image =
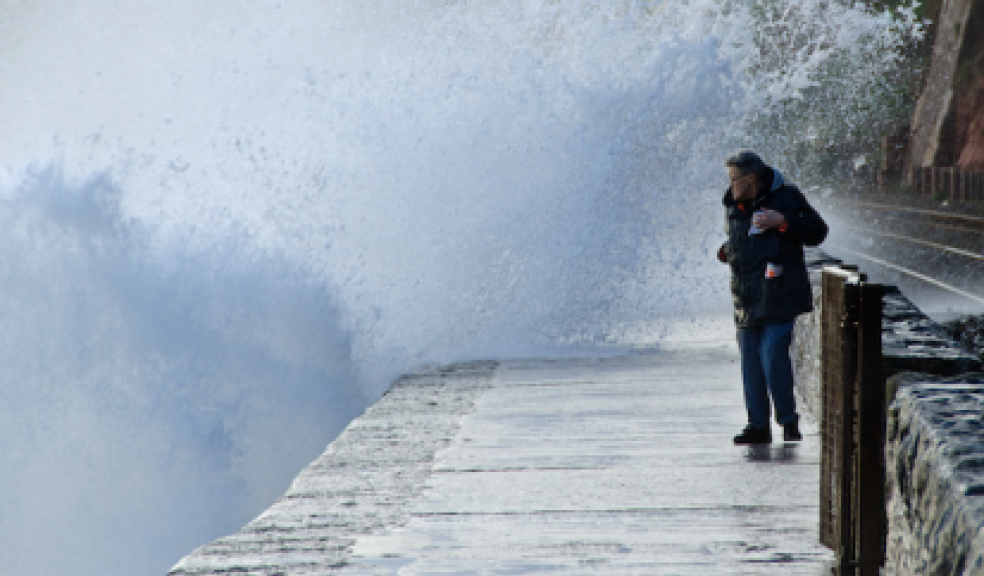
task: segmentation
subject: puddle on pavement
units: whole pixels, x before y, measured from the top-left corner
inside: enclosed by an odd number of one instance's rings
[[[798,461],[798,444],[785,443],[780,445],[764,444],[754,444],[748,446],[744,455],[746,460],[754,462],[794,463]]]

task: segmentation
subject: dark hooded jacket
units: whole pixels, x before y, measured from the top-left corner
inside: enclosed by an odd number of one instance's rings
[[[753,200],[745,202],[735,202],[730,187],[722,200],[726,210],[726,224],[728,239],[722,248],[732,272],[731,284],[737,327],[792,321],[798,315],[813,310],[812,293],[804,260],[803,246],[816,246],[824,240],[828,231],[827,225],[796,187],[785,183],[780,172],[770,168],[764,176],[772,181],[769,189]],[[787,224],[782,230],[774,228],[758,234],[749,235],[753,212],[764,208],[775,210],[785,216]],[[781,273],[771,278],[766,278],[766,270],[769,263],[781,267]]]

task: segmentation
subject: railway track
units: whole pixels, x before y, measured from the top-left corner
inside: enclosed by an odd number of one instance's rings
[[[841,250],[860,258],[897,271],[942,289],[978,303],[984,306],[984,296],[976,295],[966,291],[928,275],[919,272],[898,264],[893,263],[859,251],[844,247],[840,247]]]
[[[898,283],[906,293],[915,292],[926,295],[927,302],[947,298],[940,294],[951,294],[964,303],[959,306],[961,313],[984,314],[984,216],[874,202],[838,200],[835,204],[817,203],[821,211],[832,216],[831,235],[827,244],[831,253],[845,259],[856,258],[869,263],[868,271],[881,272],[870,276],[873,280],[884,281],[877,276],[887,277],[890,283]]]
[[[941,251],[948,252],[969,258],[984,261],[984,254],[982,254],[943,244],[895,233],[883,231],[854,229],[855,232],[860,235],[866,234],[893,239],[905,242],[926,246]]]
[[[909,207],[890,204],[884,204],[871,202],[853,201],[844,200],[837,203],[838,206],[847,206],[874,210],[893,211],[916,214],[940,219],[960,221],[980,224],[981,228],[972,230],[978,232],[984,233],[984,216],[979,216],[913,207]]]

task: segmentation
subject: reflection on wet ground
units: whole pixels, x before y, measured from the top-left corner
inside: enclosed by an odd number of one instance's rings
[[[746,460],[753,462],[797,463],[798,445],[791,443],[784,443],[779,445],[761,444],[748,445],[745,454]]]

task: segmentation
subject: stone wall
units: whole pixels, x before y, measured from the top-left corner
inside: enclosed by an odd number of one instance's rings
[[[967,374],[947,379],[924,374],[902,373],[893,378],[898,393],[888,413],[886,454],[889,531],[885,575],[984,576],[984,374]]]
[[[797,317],[791,353],[794,367],[795,388],[800,415],[816,424],[821,421],[821,347],[820,343],[821,325],[820,321],[822,304],[821,281],[822,268],[828,265],[837,264],[842,261],[830,257],[818,249],[807,248],[805,255],[813,291],[814,309],[812,313]]]
[[[962,349],[899,291],[888,286],[883,298],[882,349],[889,407],[886,454],[888,533],[885,575],[984,576],[984,375],[978,358]],[[798,318],[792,352],[796,373],[796,389],[802,415],[815,422],[821,422],[821,365],[820,353],[821,275],[823,266],[838,262],[818,250],[807,250],[807,261],[814,290],[815,312]]]

